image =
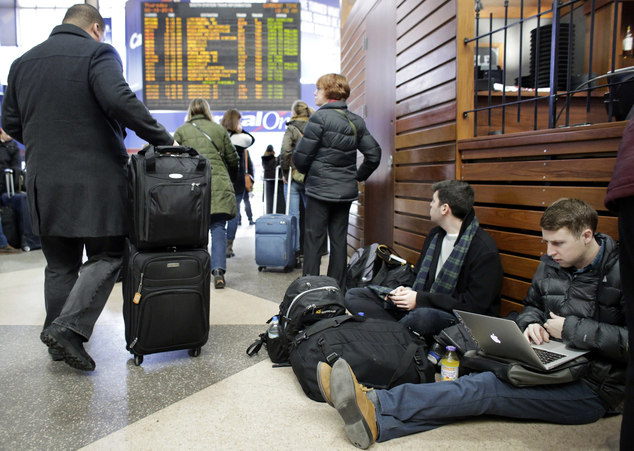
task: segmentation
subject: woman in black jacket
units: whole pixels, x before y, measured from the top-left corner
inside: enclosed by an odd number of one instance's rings
[[[227,258],[234,257],[233,244],[240,219],[240,205],[243,201],[248,200],[250,189],[247,189],[245,182],[248,175],[253,183],[254,177],[254,172],[253,163],[247,149],[255,142],[255,138],[250,134],[242,129],[241,122],[241,115],[236,109],[230,109],[224,115],[221,121],[221,125],[226,129],[235,148],[239,158],[238,176],[236,180],[233,184],[236,198],[237,210],[237,216],[229,221],[227,227],[227,243],[226,254]],[[245,201],[245,209],[249,219],[250,225],[254,224],[252,217],[250,206],[246,207]]]
[[[345,284],[345,274],[347,258],[346,239],[348,224],[348,216],[351,203],[358,198],[358,182],[365,181],[379,165],[381,154],[379,145],[366,128],[365,123],[361,117],[348,111],[345,100],[350,96],[350,88],[345,77],[337,74],[328,74],[319,78],[316,85],[315,102],[320,108],[311,117],[304,130],[304,135],[293,154],[293,161],[296,169],[306,175],[304,184],[307,197],[304,248],[304,275],[319,275],[321,256],[320,250],[326,236],[326,230],[330,238],[330,259],[328,269],[328,276],[335,278],[342,288]],[[357,148],[364,156],[364,162],[357,168]]]

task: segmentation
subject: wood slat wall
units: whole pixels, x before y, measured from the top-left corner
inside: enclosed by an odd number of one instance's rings
[[[611,177],[618,145],[626,123],[621,122],[577,128],[539,131],[510,135],[485,137],[459,141],[458,148],[461,179],[470,183],[474,188],[476,195],[476,213],[481,225],[494,237],[500,251],[505,274],[502,290],[503,303],[502,316],[513,310],[520,310],[540,258],[546,251],[546,246],[541,237],[540,219],[547,206],[561,197],[572,197],[584,200],[599,212],[599,231],[618,239],[617,218],[603,206],[606,189]]]
[[[431,186],[435,181],[456,178],[456,75],[457,0],[405,0],[397,5],[396,44],[396,126],[395,151],[393,161],[394,185],[394,217],[393,246],[404,258],[415,264],[425,237],[433,225],[429,219],[429,202],[431,198]]]
[[[351,94],[347,101],[349,110],[361,116],[365,102],[366,51],[364,47],[364,40],[366,36],[366,18],[376,1],[355,2],[356,3],[342,28],[341,49],[341,73],[347,77],[351,90]],[[361,185],[358,200],[354,202],[350,210],[347,242],[348,246],[348,255],[352,255],[354,251],[363,245],[364,218],[363,213],[363,195],[364,187]]]
[[[616,123],[473,138],[473,120],[462,117],[462,111],[473,109],[473,52],[462,41],[473,36],[474,15],[472,5],[458,0],[395,0],[395,24],[384,22],[383,27],[395,26],[396,43],[394,131],[395,139],[392,151],[393,197],[393,247],[412,264],[416,261],[425,238],[434,225],[428,216],[432,184],[437,181],[456,178],[470,182],[476,191],[476,211],[482,225],[497,242],[505,273],[501,316],[523,308],[522,303],[541,257],[546,251],[538,221],[546,207],[560,197],[576,197],[588,202],[600,214],[599,229],[617,239],[616,218],[602,205],[625,123]],[[386,0],[357,1],[342,31],[342,72],[349,76],[354,91],[349,103],[360,113],[366,98],[366,73],[385,72],[385,59],[369,60],[362,46],[363,38],[368,36],[365,21],[372,8]],[[378,215],[385,215],[385,208],[363,208],[369,194],[362,189],[360,200],[352,206],[348,241],[350,253],[363,244],[363,229],[376,223]],[[380,117],[386,128],[390,120]]]

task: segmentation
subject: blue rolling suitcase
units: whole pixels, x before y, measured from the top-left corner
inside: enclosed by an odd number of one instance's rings
[[[295,234],[298,230],[296,217],[289,215],[289,200],[287,195],[286,210],[286,214],[280,214],[276,213],[260,216],[255,223],[255,259],[259,271],[272,267],[282,268],[286,272],[291,271],[295,264],[295,251],[294,247],[295,239]],[[277,206],[277,186],[279,182],[278,171],[276,170],[275,190],[273,206]],[[291,169],[289,169],[289,181],[290,179]],[[288,192],[290,196],[290,190]]]

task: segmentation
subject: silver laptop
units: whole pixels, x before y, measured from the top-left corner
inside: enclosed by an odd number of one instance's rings
[[[587,353],[588,351],[577,350],[551,338],[549,343],[544,342],[540,345],[529,343],[517,324],[513,321],[505,319],[462,311],[453,310],[457,317],[462,322],[485,353],[495,357],[509,358],[521,362],[538,369],[547,370],[557,367]]]

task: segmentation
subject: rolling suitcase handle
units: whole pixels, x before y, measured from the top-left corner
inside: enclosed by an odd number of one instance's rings
[[[277,165],[276,168],[275,173],[274,196],[273,204],[274,212],[277,213],[277,199],[278,191],[279,173],[281,170],[281,166]],[[289,188],[287,189],[286,202],[286,208],[285,213],[288,217],[290,209],[290,184],[292,180],[291,178],[292,172],[292,167],[289,167],[289,174],[288,178]]]
[[[277,213],[277,203],[278,189],[279,173],[281,169],[281,166],[277,165],[275,171],[275,175],[274,192],[273,209],[273,213]]]
[[[288,182],[288,186],[286,200],[286,209],[285,213],[288,217],[289,216],[290,206],[290,195],[292,179],[292,166],[289,166]]]
[[[5,179],[7,190],[7,194],[9,199],[15,195],[15,191],[14,180],[13,170],[9,168],[8,168],[4,170],[5,174]]]

